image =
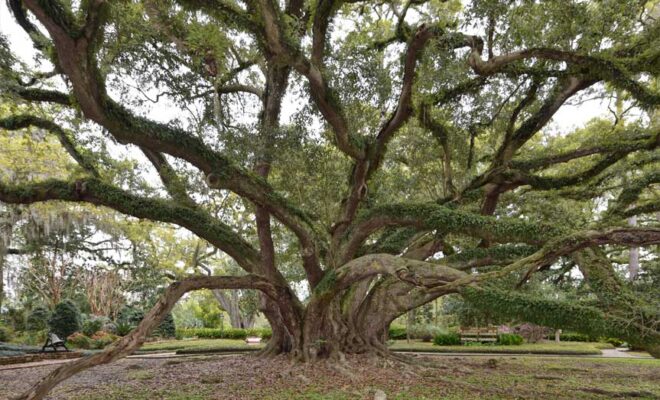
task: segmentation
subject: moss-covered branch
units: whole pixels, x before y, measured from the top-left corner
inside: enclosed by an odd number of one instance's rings
[[[532,171],[581,158],[599,154],[605,154],[619,152],[623,152],[627,153],[639,150],[653,148],[658,134],[652,135],[644,133],[633,134],[628,138],[617,138],[617,140],[608,140],[598,144],[593,145],[583,146],[577,149],[563,152],[547,156],[530,159],[513,159],[510,163],[511,168],[527,171]]]
[[[507,292],[490,288],[466,287],[460,291],[464,298],[473,305],[481,309],[505,318],[515,318],[545,326],[572,330],[593,336],[619,337],[631,343],[656,345],[660,343],[660,332],[653,328],[634,320],[633,316],[626,317],[610,314],[592,306],[557,300],[544,299],[529,296],[516,292]]]
[[[488,240],[492,242],[519,242],[537,244],[545,241],[560,234],[561,230],[553,227],[514,219],[502,218],[496,218],[453,209],[433,203],[422,204],[395,204],[376,207],[360,215],[346,234],[343,252],[344,260],[348,260],[369,236],[379,230],[388,227],[413,227],[421,231],[426,230],[438,230],[442,232],[460,233]]]
[[[170,201],[142,197],[134,195],[94,178],[90,178],[70,182],[55,180],[50,180],[38,183],[19,185],[11,185],[0,182],[0,201],[11,204],[29,204],[53,200],[89,203],[108,207],[130,216],[176,224],[188,229],[220,249],[232,257],[246,270],[251,271],[261,261],[258,252],[227,225],[213,218],[207,213],[199,209],[192,209]]]
[[[525,271],[523,281],[541,267],[554,263],[560,257],[568,255],[589,247],[611,244],[617,244],[638,247],[660,244],[660,228],[613,228],[601,231],[587,231],[574,233],[547,241],[541,249],[531,255],[521,259],[496,271],[466,277],[446,285],[450,288],[462,287],[476,283],[485,282],[505,276],[511,273]]]

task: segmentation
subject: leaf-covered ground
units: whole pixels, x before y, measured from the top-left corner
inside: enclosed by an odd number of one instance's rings
[[[383,390],[389,399],[548,399],[567,398],[576,399],[643,398],[652,399],[660,397],[660,360],[574,358],[474,356],[470,357],[440,356],[417,358],[433,365],[428,367],[411,367],[360,358],[349,358],[345,366],[339,367],[324,364],[308,365],[291,364],[287,359],[278,358],[266,361],[249,355],[214,356],[168,359],[127,359],[84,372],[61,385],[53,393],[52,399],[83,400],[120,399],[142,400],[151,399],[283,399],[373,399],[376,390]],[[7,398],[18,393],[55,367],[44,367],[0,372],[0,398]]]

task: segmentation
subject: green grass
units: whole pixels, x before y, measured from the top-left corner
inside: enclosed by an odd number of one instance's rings
[[[188,353],[228,351],[245,350],[253,350],[262,348],[265,344],[253,345],[247,345],[244,340],[222,339],[196,339],[192,340],[173,340],[145,343],[138,352],[174,352]]]
[[[614,347],[610,344],[604,343],[578,342],[565,342],[557,343],[551,342],[532,344],[525,344],[514,346],[495,345],[437,346],[430,343],[415,341],[408,342],[404,340],[397,340],[389,347],[393,350],[404,352],[466,353],[511,354],[550,354],[573,355],[596,355],[601,354],[601,349]],[[258,350],[265,344],[260,344],[256,346],[248,346],[243,340],[221,339],[195,339],[193,340],[174,340],[146,343],[138,352],[176,352],[180,354],[192,354]]]
[[[613,348],[611,344],[603,343],[579,342],[563,342],[557,343],[551,342],[531,344],[513,345],[470,345],[448,346],[437,346],[432,343],[417,341],[412,341],[408,343],[404,340],[399,340],[390,346],[390,349],[403,352],[423,352],[446,353],[477,353],[500,354],[545,354],[580,355],[597,355],[601,354],[601,349],[606,348]]]

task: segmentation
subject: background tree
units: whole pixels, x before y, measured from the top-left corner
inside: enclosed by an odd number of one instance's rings
[[[607,253],[613,248],[652,247],[660,242],[657,220],[639,221],[659,210],[653,194],[658,181],[658,127],[652,113],[658,104],[659,22],[650,16],[656,2],[584,1],[504,2],[493,0],[473,1],[464,8],[459,1],[387,1],[378,3],[330,1],[199,1],[81,2],[79,6],[60,1],[8,0],[17,24],[28,33],[45,68],[33,70],[15,59],[4,40],[0,60],[3,94],[12,104],[0,126],[11,132],[37,127],[48,131],[79,166],[75,174],[54,174],[45,179],[2,179],[0,200],[9,204],[31,204],[55,200],[106,206],[128,215],[183,227],[233,259],[244,271],[239,275],[180,274],[135,330],[108,350],[56,369],[23,397],[40,398],[57,383],[80,370],[121,357],[137,348],[186,292],[201,289],[253,289],[262,292],[262,309],[274,332],[265,354],[289,353],[297,359],[340,358],[343,353],[373,353],[391,357],[382,339],[392,320],[442,295],[459,294],[479,307],[511,318],[622,338],[658,352],[657,307],[635,296],[628,283],[620,279]],[[620,90],[640,117],[623,125],[597,122],[595,126],[555,135],[549,125],[562,107],[585,96],[609,97]],[[566,302],[518,290],[534,276],[568,259],[585,279],[590,295],[584,302]],[[626,225],[632,215],[638,216],[638,227]],[[638,172],[624,183],[623,174],[631,169]]]

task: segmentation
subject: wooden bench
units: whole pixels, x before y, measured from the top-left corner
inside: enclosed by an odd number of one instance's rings
[[[47,335],[46,341],[42,347],[41,353],[45,353],[47,348],[52,348],[54,352],[58,351],[57,349],[61,347],[67,352],[69,352],[69,350],[66,346],[65,342],[56,335],[55,333],[49,332]]]
[[[462,342],[496,342],[498,333],[496,328],[462,328],[458,331]]]

